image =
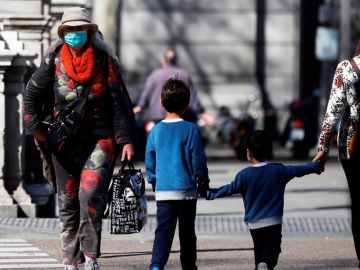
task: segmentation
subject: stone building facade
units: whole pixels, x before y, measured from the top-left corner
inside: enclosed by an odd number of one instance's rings
[[[41,161],[34,145],[32,136],[24,136],[22,116],[22,95],[27,81],[32,73],[40,63],[41,57],[45,50],[54,39],[53,32],[64,9],[69,6],[89,6],[87,1],[79,1],[75,4],[71,1],[29,0],[0,0],[0,106],[1,110],[0,121],[0,216],[14,217],[19,216],[44,216],[45,212],[54,214],[54,197],[51,185],[46,182],[42,175]]]
[[[23,189],[30,193],[33,202],[40,205],[51,193],[51,189],[41,180],[33,182],[25,179],[24,169],[29,161],[24,158],[26,147],[22,126],[21,107],[22,93],[26,80],[33,69],[37,67],[46,47],[56,39],[56,31],[64,9],[73,6],[87,7],[91,11],[95,21],[118,55],[126,83],[135,102],[143,88],[147,75],[160,65],[160,59],[165,49],[170,46],[177,50],[179,57],[179,65],[190,72],[203,103],[209,112],[216,115],[220,106],[228,106],[237,117],[251,100],[251,113],[258,118],[258,127],[261,128],[262,106],[261,108],[256,71],[256,49],[259,44],[257,37],[257,26],[258,18],[257,1],[237,0],[105,0],[0,0],[0,110],[0,184],[0,208],[4,205],[10,209],[11,215],[16,215],[18,210],[12,202],[13,198],[24,205],[22,212],[28,215],[37,215],[37,210],[33,208]],[[265,88],[279,118],[278,128],[282,129],[284,122],[288,116],[284,105],[299,95],[300,29],[300,17],[299,8],[302,0],[267,0],[264,15],[264,60]]]

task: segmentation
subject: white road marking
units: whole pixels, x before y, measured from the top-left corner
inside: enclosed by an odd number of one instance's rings
[[[0,252],[8,252],[10,251],[14,252],[18,251],[16,252],[32,251],[38,251],[40,250],[36,247],[35,247],[29,246],[31,247],[2,247],[0,248]]]
[[[6,264],[8,265],[0,265],[0,269],[25,269],[38,268],[36,269],[43,268],[47,269],[52,268],[62,268],[65,266],[62,264],[16,264],[12,265]]]
[[[26,241],[22,239],[0,239],[0,243],[26,243]]]
[[[61,269],[65,266],[59,263],[55,258],[51,258],[49,254],[43,252],[38,248],[33,246],[25,240],[19,239],[0,239],[0,269],[55,269],[53,268]]]
[[[57,260],[53,258],[33,258],[31,259],[0,259],[0,264],[3,263],[24,263],[29,262],[34,263],[51,262],[57,262]]]
[[[1,252],[0,255],[0,257],[49,257],[50,255],[46,253],[38,252],[33,252],[29,253],[25,252],[24,253],[12,252]]]
[[[26,243],[0,243],[0,247],[30,247],[33,245]]]

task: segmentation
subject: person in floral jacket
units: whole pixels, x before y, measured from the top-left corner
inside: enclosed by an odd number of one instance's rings
[[[321,160],[325,162],[328,155],[332,137],[340,122],[338,137],[338,144],[339,158],[342,164],[348,183],[352,205],[351,204],[352,222],[352,229],[357,257],[360,262],[360,196],[357,194],[360,189],[360,170],[358,169],[360,158],[351,156],[349,152],[349,144],[359,124],[360,110],[360,88],[353,85],[359,83],[359,78],[350,61],[356,66],[360,67],[360,43],[359,43],[355,57],[350,60],[346,60],[339,63],[335,72],[330,96],[322,126],[318,146],[318,153],[313,160]]]
[[[59,41],[48,49],[43,58],[40,66],[28,82],[24,96],[24,121],[27,134],[32,134],[42,150],[46,152],[47,131],[43,121],[56,116],[61,109],[84,93],[88,93],[85,113],[76,137],[71,141],[72,145],[59,154],[50,156],[44,152],[46,162],[52,161],[55,173],[58,195],[59,215],[61,226],[61,237],[63,260],[66,269],[78,269],[78,264],[85,262],[85,269],[99,269],[96,259],[100,254],[101,228],[103,211],[106,203],[109,176],[112,176],[113,167],[118,153],[122,150],[121,159],[132,160],[134,152],[133,146],[135,127],[134,116],[130,99],[126,88],[121,78],[119,64],[99,32],[97,25],[90,22],[89,15],[85,9],[77,7],[65,10],[61,24],[58,29]]]

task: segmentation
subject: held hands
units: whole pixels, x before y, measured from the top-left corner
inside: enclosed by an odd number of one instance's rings
[[[206,198],[207,194],[207,190],[209,189],[209,184],[207,183],[198,183],[197,193],[201,196],[201,197]]]
[[[218,192],[219,188],[209,188],[207,192],[206,193],[206,200],[214,200],[216,197],[216,193]]]
[[[209,189],[209,184],[210,180],[209,179],[205,180],[198,178],[196,178],[197,184],[197,192],[201,197],[206,198],[207,192]]]
[[[313,158],[313,162],[318,161],[319,161],[321,165],[321,170],[317,173],[320,174],[321,174],[323,171],[324,173],[327,156],[327,153],[323,151],[319,151],[315,157]]]

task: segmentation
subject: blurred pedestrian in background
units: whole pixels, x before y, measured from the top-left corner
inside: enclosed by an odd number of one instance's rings
[[[195,225],[197,198],[198,194],[205,196],[209,184],[207,164],[203,146],[198,128],[194,123],[182,120],[182,114],[188,105],[190,97],[190,92],[185,83],[177,79],[169,79],[164,84],[161,95],[161,103],[166,110],[166,118],[157,124],[149,133],[146,151],[146,170],[148,178],[148,182],[152,185],[155,192],[157,210],[156,215],[157,221],[150,270],[163,270],[168,260],[177,223],[179,224],[180,258],[182,269],[187,270],[196,270],[197,255]]]
[[[333,135],[337,130],[338,124],[340,123],[338,134],[338,154],[347,179],[350,193],[351,201],[352,230],[353,234],[356,253],[358,261],[360,262],[360,198],[359,194],[360,188],[360,172],[359,168],[360,157],[360,153],[355,153],[355,155],[351,155],[350,143],[356,131],[359,127],[360,113],[360,86],[359,78],[360,70],[358,71],[360,64],[360,43],[358,43],[357,49],[354,57],[349,60],[345,60],[339,63],[336,69],[333,81],[331,92],[321,130],[318,146],[318,152],[313,160],[322,160],[325,162],[329,152]]]
[[[96,24],[91,23],[88,12],[83,8],[76,7],[65,10],[58,31],[59,40],[47,50],[38,69],[32,76],[28,83],[24,96],[24,120],[27,133],[33,134],[41,149],[46,152],[48,133],[43,121],[55,118],[72,102],[86,95],[87,99],[84,115],[81,120],[78,133],[72,138],[71,145],[58,154],[53,154],[51,159],[46,161],[54,164],[58,194],[59,215],[61,226],[61,240],[64,269],[71,270],[78,269],[78,264],[85,263],[85,270],[100,270],[96,258],[100,256],[100,247],[103,211],[105,207],[108,183],[108,177],[112,176],[113,166],[118,154],[122,148],[121,159],[133,159],[134,118],[131,102],[120,74],[119,63],[103,39]]]
[[[165,52],[164,56],[161,62],[162,66],[152,72],[146,80],[145,87],[141,95],[137,105],[134,109],[134,113],[138,113],[146,109],[148,110],[149,120],[156,123],[165,118],[166,112],[160,103],[162,87],[166,81],[171,78],[176,77],[180,80],[182,80],[190,90],[190,100],[189,105],[183,116],[187,120],[193,122],[197,122],[199,114],[204,118],[205,122],[214,122],[214,118],[206,112],[200,101],[189,74],[183,69],[177,66],[177,55],[174,49],[168,48]]]

